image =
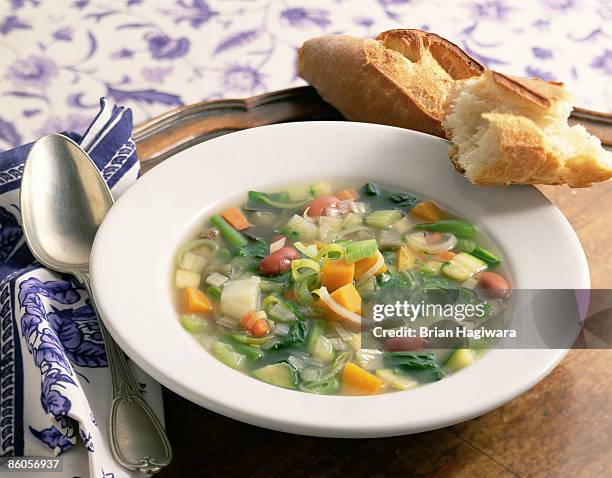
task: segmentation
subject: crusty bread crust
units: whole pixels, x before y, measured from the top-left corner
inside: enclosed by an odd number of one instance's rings
[[[490,73],[491,80],[501,87],[508,94],[514,95],[516,99],[521,100],[534,106],[538,106],[544,108],[549,108],[555,101],[569,100],[569,96],[566,91],[562,82],[547,81],[537,78],[526,78],[507,75],[491,70]]]
[[[458,83],[450,93],[445,108],[446,115],[443,124],[450,140],[454,141],[449,150],[449,156],[456,169],[467,176],[470,181],[481,186],[500,186],[512,184],[545,184],[554,185],[567,184],[571,187],[585,187],[612,178],[612,156],[599,146],[589,145],[586,132],[581,136],[575,138],[567,125],[563,105],[567,105],[570,98],[562,83],[550,82],[535,78],[518,78],[487,70],[477,81],[478,86],[472,87],[483,95],[480,100],[489,100],[500,109],[505,111],[492,111],[481,113],[478,127],[472,125],[474,135],[480,134],[475,144],[463,144],[455,138],[454,127],[461,129],[469,117],[453,119],[457,98],[467,87],[469,83]],[[542,121],[542,117],[554,123],[551,129],[542,128],[534,121]],[[571,145],[569,150],[555,144],[565,143]]]
[[[453,43],[435,34],[413,29],[395,29],[383,32],[375,38],[387,47],[397,51],[414,63],[421,61],[427,51],[429,52],[442,68],[454,81],[479,76],[484,70],[483,66],[464,52],[463,50]]]
[[[479,75],[483,67],[464,53],[455,45],[436,35],[417,30],[392,30],[383,33],[375,40],[357,38],[344,35],[332,35],[315,38],[307,41],[298,52],[298,74],[316,88],[320,95],[339,110],[349,120],[392,125],[424,132],[441,137],[446,137],[441,125],[446,97],[456,79],[461,79]]]

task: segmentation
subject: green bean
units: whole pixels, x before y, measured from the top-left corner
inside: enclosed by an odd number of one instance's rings
[[[249,242],[246,237],[234,228],[219,215],[213,215],[210,221],[213,226],[217,227],[221,235],[228,243],[231,247],[236,249],[245,245]]]
[[[472,255],[482,260],[491,266],[496,266],[500,264],[501,260],[489,251],[479,247],[475,247],[471,252]]]
[[[417,229],[434,232],[440,232],[451,233],[464,238],[473,239],[475,238],[477,232],[476,227],[467,221],[459,220],[441,220],[436,222],[419,224],[415,226]]]

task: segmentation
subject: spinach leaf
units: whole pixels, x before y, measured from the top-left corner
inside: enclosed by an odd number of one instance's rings
[[[393,367],[400,366],[410,370],[424,370],[438,367],[439,366],[437,358],[434,353],[414,352],[384,352],[383,359],[386,367]]]
[[[261,259],[267,256],[269,251],[269,246],[267,241],[263,240],[257,240],[239,248],[236,253],[236,256],[241,257],[250,257],[257,258]]]
[[[407,193],[390,191],[385,189],[374,183],[368,181],[360,190],[360,196],[367,200],[374,210],[381,209],[398,209],[404,212],[409,211],[420,201],[420,199]]]
[[[410,352],[387,352],[382,356],[386,367],[393,368],[396,373],[408,375],[420,381],[428,382],[435,381],[442,379],[444,375],[437,358],[434,353]]]

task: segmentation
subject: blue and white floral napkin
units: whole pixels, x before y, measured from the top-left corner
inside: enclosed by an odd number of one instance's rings
[[[111,400],[111,383],[105,350],[98,324],[87,293],[72,277],[53,272],[40,266],[29,252],[22,233],[19,206],[19,190],[24,162],[31,145],[28,144],[0,154],[0,452],[0,456],[53,456],[71,450],[64,455],[64,476],[113,477],[131,476],[114,461],[109,449],[106,430]],[[132,112],[128,109],[111,105],[102,98],[100,110],[83,136],[69,133],[90,154],[116,198],[138,177],[139,168],[132,136]],[[139,370],[133,367],[145,399],[161,414],[161,390],[159,385]]]

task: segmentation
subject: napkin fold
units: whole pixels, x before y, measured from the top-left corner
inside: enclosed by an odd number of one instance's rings
[[[73,448],[87,450],[90,476],[117,477],[132,475],[115,463],[109,448],[106,430],[111,401],[111,384],[105,349],[98,323],[87,293],[81,285],[70,276],[57,273],[41,267],[30,253],[22,233],[19,206],[19,189],[24,163],[30,148],[28,144],[0,154],[0,456],[38,456],[57,455]],[[84,134],[66,133],[87,151],[108,184],[115,198],[135,181],[139,172],[135,143],[132,139],[132,115],[129,109],[112,105],[105,99],[101,99],[100,110]],[[161,390],[158,384],[132,365],[144,396],[160,415],[161,411]]]

